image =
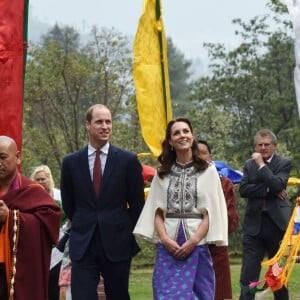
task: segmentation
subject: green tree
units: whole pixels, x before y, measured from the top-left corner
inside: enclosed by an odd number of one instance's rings
[[[89,42],[82,46],[79,39],[79,34],[71,27],[60,28],[57,24],[44,38],[42,45],[34,45],[29,52],[25,82],[24,141],[24,152],[25,156],[24,169],[28,172],[30,167],[26,161],[30,161],[31,166],[38,163],[45,163],[59,170],[63,156],[80,148],[86,143],[86,134],[84,126],[85,110],[93,103],[103,103],[111,108],[116,130],[114,134],[114,141],[124,141],[124,130],[117,130],[124,125],[127,129],[127,133],[132,133],[132,137],[139,138],[140,134],[136,124],[136,107],[132,104],[134,95],[131,73],[131,54],[127,38],[113,29],[109,30],[104,28],[100,30],[96,27],[92,28]]]
[[[193,83],[190,95],[190,100],[193,105],[189,113],[197,132],[201,137],[206,139],[212,144],[215,158],[223,160],[233,167],[241,170],[245,161],[253,150],[253,137],[260,128],[271,128],[279,138],[278,152],[291,158],[294,164],[292,175],[299,176],[300,172],[299,149],[300,144],[299,129],[299,120],[296,102],[293,75],[295,62],[294,47],[290,22],[286,20],[284,13],[286,12],[277,0],[270,3],[277,26],[276,31],[270,27],[270,20],[269,16],[255,17],[247,23],[239,19],[232,21],[240,28],[235,33],[242,38],[242,44],[228,52],[222,44],[206,44],[210,59],[210,76],[200,78]],[[241,225],[238,230],[230,238],[230,245],[231,251],[240,252]],[[238,199],[238,207],[241,224],[243,219],[243,213],[245,204],[244,200]],[[292,201],[299,195],[299,189],[295,188],[289,189],[290,197]]]
[[[297,121],[297,111],[294,88],[292,79],[294,62],[293,43],[291,37],[282,31],[270,32],[264,18],[253,18],[248,25],[240,20],[233,21],[243,29],[238,33],[243,39],[242,45],[231,51],[226,51],[223,45],[206,44],[212,61],[211,67],[212,77],[200,78],[193,86],[191,97],[194,103],[198,103],[200,109],[205,108],[204,103],[211,102],[214,107],[216,118],[230,117],[232,124],[232,131],[229,126],[224,134],[227,140],[226,154],[229,159],[233,158],[242,163],[252,150],[253,146],[252,138],[257,130],[264,127],[272,129],[288,145],[294,143],[290,134],[285,134],[292,129],[295,135],[299,125]],[[219,126],[214,130],[212,124],[209,134],[218,142]]]
[[[188,104],[187,100],[187,96],[189,91],[190,85],[190,81],[191,74],[189,70],[192,64],[190,60],[185,59],[184,55],[174,44],[171,38],[168,38],[167,43],[168,41],[168,63],[170,82],[170,89],[173,109],[176,116],[183,115],[186,113]]]

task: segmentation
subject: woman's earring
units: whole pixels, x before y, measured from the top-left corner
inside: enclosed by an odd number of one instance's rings
[[[171,149],[172,152],[174,149],[172,145],[170,145]]]

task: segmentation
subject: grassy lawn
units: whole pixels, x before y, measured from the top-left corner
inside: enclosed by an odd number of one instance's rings
[[[132,300],[153,300],[152,291],[152,271],[151,267],[146,269],[133,269],[131,273],[130,284],[130,292]],[[300,300],[300,265],[296,265],[293,270],[289,283],[289,287],[290,297],[291,300]],[[237,300],[239,296],[239,286],[240,264],[234,264],[234,262],[231,266],[231,272],[233,292],[233,299]],[[269,300],[273,299],[272,295],[267,299]],[[265,274],[265,268],[262,273]]]

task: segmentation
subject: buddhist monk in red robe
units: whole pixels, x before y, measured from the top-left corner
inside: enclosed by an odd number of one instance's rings
[[[0,136],[0,300],[47,300],[48,279],[51,249],[53,245],[57,243],[58,239],[61,214],[61,210],[55,202],[42,186],[21,175],[18,170],[18,166],[21,162],[20,157],[20,153],[14,140],[6,136]]]

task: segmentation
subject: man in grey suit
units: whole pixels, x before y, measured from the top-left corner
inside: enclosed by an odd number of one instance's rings
[[[254,295],[249,293],[249,284],[259,280],[261,268],[261,263],[266,253],[269,259],[274,256],[277,252],[286,229],[291,215],[291,203],[287,200],[286,187],[290,172],[292,168],[292,164],[290,160],[276,154],[277,139],[274,133],[267,129],[261,129],[254,137],[255,150],[250,159],[246,161],[240,186],[240,196],[248,199],[245,212],[243,227],[243,249],[242,266],[240,278],[240,283],[241,289],[240,300],[245,300],[254,299]],[[288,300],[288,289],[284,287],[274,293],[274,299],[279,300]]]
[[[63,208],[67,216],[71,221],[69,248],[72,265],[71,288],[72,300],[98,300],[97,287],[101,274],[104,280],[106,299],[111,300],[130,300],[128,291],[130,267],[132,258],[140,250],[132,233],[144,204],[144,184],[142,174],[142,168],[136,154],[123,150],[109,143],[112,131],[112,119],[110,110],[105,105],[95,104],[88,109],[86,115],[86,129],[88,133],[89,143],[86,147],[65,157],[63,161],[61,173],[61,188]]]

